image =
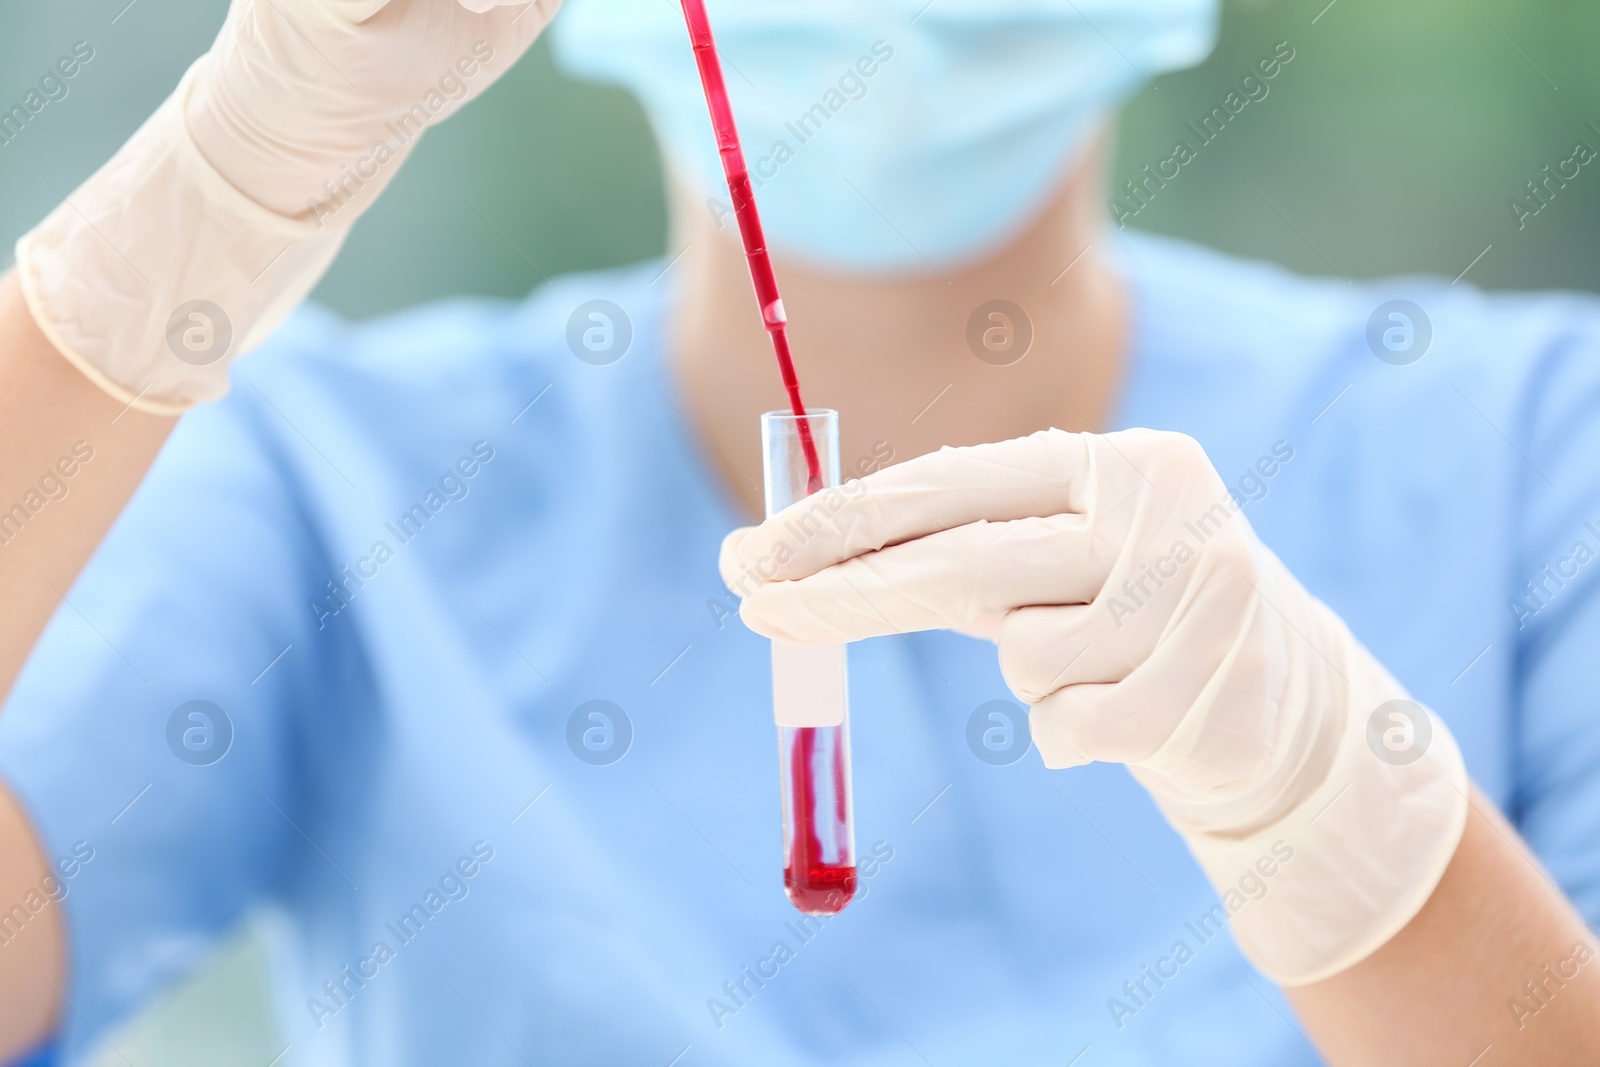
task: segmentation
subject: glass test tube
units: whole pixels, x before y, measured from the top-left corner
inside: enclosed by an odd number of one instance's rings
[[[773,643],[774,708],[778,725],[786,893],[801,912],[830,915],[843,909],[853,897],[857,883],[851,790],[846,652],[844,645],[806,648]],[[801,417],[786,411],[762,415],[766,513],[770,516],[807,497],[808,471],[799,436]],[[840,484],[838,412],[817,408],[805,416],[821,461],[823,492]],[[797,541],[829,520],[825,508],[813,520],[803,516],[794,524]]]

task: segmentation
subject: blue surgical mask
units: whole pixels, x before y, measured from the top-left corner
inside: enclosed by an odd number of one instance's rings
[[[921,273],[970,261],[1005,244],[1038,215],[1116,104],[1161,72],[1198,62],[1214,43],[1218,0],[708,0],[707,4],[769,242],[778,253],[858,273]],[[643,102],[669,164],[725,228],[734,224],[683,18],[675,0],[568,0],[553,30],[558,61],[576,76],[626,86]]]

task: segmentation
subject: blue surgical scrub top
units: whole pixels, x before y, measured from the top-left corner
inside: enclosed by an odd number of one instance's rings
[[[458,299],[356,326],[308,307],[237,368],[230,397],[189,414],[51,624],[0,720],[0,766],[65,876],[71,981],[58,1044],[69,1062],[196,965],[248,916],[265,917],[286,1063],[310,1065],[1015,1065],[1305,1065],[1318,1060],[1279,993],[1202,919],[1219,899],[1145,794],[1118,765],[1047,773],[1021,733],[1009,751],[994,647],[943,631],[869,641],[850,648],[860,896],[836,918],[803,922],[783,896],[768,644],[741,626],[715,569],[720,538],[743,519],[713,472],[664,357],[667,289],[653,266],[555,280],[521,304]],[[1310,280],[1167,240],[1128,236],[1121,253],[1134,298],[1133,354],[1115,422],[1183,431],[1200,440],[1265,541],[1456,734],[1475,780],[1507,811],[1591,923],[1600,920],[1600,722],[1593,671],[1600,605],[1600,304],[1582,295],[1491,296],[1423,277],[1356,285]]]

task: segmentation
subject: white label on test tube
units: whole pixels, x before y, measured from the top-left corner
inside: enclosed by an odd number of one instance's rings
[[[779,727],[829,727],[841,725],[845,718],[847,694],[845,645],[806,647],[774,642],[772,646],[772,659],[775,720]]]

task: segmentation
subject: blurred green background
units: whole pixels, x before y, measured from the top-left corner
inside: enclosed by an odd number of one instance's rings
[[[1296,56],[1197,159],[1140,210],[1134,225],[1315,273],[1359,278],[1399,272],[1461,273],[1485,288],[1600,288],[1600,166],[1589,165],[1520,230],[1507,202],[1545,167],[1567,159],[1580,139],[1600,149],[1600,72],[1593,62],[1600,8],[1531,0],[1240,0],[1227,6],[1221,45],[1205,66],[1161,79],[1125,109],[1114,176],[1117,183],[1171,155],[1172,145],[1281,40]],[[634,261],[664,250],[665,212],[654,148],[639,108],[622,92],[573,83],[557,74],[543,46],[481,100],[428,136],[380,203],[363,219],[315,299],[355,318],[458,292],[520,297],[546,276]],[[0,147],[0,247],[5,248],[103,160],[168,93],[189,61],[206,47],[224,16],[225,0],[87,0],[56,4],[7,4],[0,14],[0,103],[9,108],[75,41],[89,41],[96,57],[18,137]],[[103,1063],[262,1067],[279,1054],[264,997],[262,940],[243,932],[208,969],[113,1037]]]

